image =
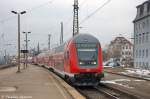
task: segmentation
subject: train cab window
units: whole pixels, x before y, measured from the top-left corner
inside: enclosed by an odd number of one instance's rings
[[[96,66],[97,64],[97,60],[98,56],[97,51],[97,45],[95,44],[90,44],[92,45],[88,44],[81,44],[83,45],[79,44],[81,45],[77,45],[77,49],[78,59],[78,64],[81,66]]]

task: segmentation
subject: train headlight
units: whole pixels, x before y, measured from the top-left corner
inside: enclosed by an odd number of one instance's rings
[[[84,62],[79,62],[80,65],[84,64],[82,63]]]
[[[92,62],[90,63],[96,65],[96,62]]]
[[[93,63],[96,65],[96,62]]]

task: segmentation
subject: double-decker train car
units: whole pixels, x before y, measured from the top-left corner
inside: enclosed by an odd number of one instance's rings
[[[104,76],[103,72],[102,61],[102,51],[99,40],[92,36],[88,34],[78,34],[72,38],[67,42],[57,47],[52,49],[49,53],[49,59],[48,66],[63,77],[68,81],[72,83],[71,84],[79,86],[90,86],[97,85]]]

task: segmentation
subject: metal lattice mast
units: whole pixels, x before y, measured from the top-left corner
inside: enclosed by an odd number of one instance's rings
[[[79,10],[78,4],[78,0],[74,0],[74,4],[73,7],[74,5],[74,10],[73,23],[73,36],[75,36],[75,35],[79,34],[79,27],[78,14],[78,8]]]

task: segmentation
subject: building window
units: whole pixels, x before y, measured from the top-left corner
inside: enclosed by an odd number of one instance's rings
[[[148,57],[148,53],[149,55],[148,50],[148,49],[146,49],[146,57]]]
[[[138,50],[136,50],[136,57],[138,57]]]
[[[141,62],[140,61],[139,66],[141,66]]]
[[[145,65],[144,61],[143,63],[143,67],[146,68]]]
[[[126,50],[125,55],[128,55],[128,52]]]
[[[131,49],[131,46],[129,46],[129,49]]]
[[[139,50],[139,57],[141,57],[141,50]]]
[[[141,44],[141,34],[139,34],[139,44]]]
[[[148,3],[147,8],[147,12],[149,12],[150,10],[150,3]]]
[[[146,21],[147,25],[146,23],[147,27],[149,27],[149,19],[147,19]]]
[[[140,9],[140,15],[142,15],[143,14],[144,6],[141,6]]]
[[[145,39],[145,33],[143,33],[142,38],[142,43],[144,43]]]
[[[136,67],[138,67],[138,62],[136,62]]]
[[[149,67],[149,63],[147,61],[146,66]]]
[[[135,32],[138,32],[138,24],[135,24]]]
[[[146,56],[145,55],[145,50],[143,50],[143,54],[142,57]]]
[[[128,46],[126,46],[126,49],[128,49]]]
[[[124,52],[122,52],[122,55],[124,55]]]
[[[131,52],[129,52],[129,55],[131,55]]]
[[[139,31],[141,28],[141,23],[139,23]]]
[[[138,36],[137,34],[135,40],[136,38],[136,42],[134,43],[138,44]]]
[[[147,32],[146,35],[146,42],[149,42],[149,32]]]
[[[142,28],[145,28],[145,22],[142,23]]]

